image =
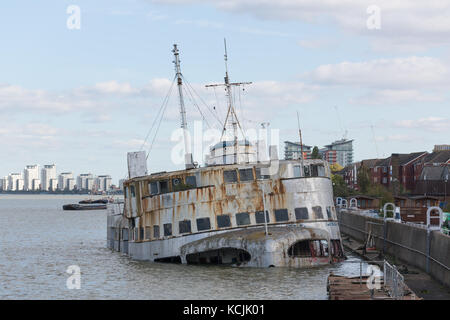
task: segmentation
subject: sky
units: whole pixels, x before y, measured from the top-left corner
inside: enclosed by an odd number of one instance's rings
[[[297,111],[305,144],[320,147],[344,137],[354,140],[354,160],[387,157],[392,153],[432,151],[434,144],[450,144],[450,107],[449,103],[450,63],[450,0],[371,1],[361,0],[119,0],[51,0],[31,1],[2,1],[0,13],[0,176],[22,171],[29,164],[56,164],[58,172],[110,174],[114,183],[127,175],[126,152],[143,150],[149,153],[147,164],[149,172],[183,169],[183,164],[172,162],[171,155],[177,142],[170,138],[180,124],[177,90],[172,89],[161,122],[157,116],[174,78],[173,43],[179,45],[182,74],[190,85],[193,98],[185,90],[185,100],[189,131],[193,134],[194,123],[219,130],[225,116],[226,100],[223,88],[205,88],[205,84],[222,83],[224,75],[224,37],[227,42],[230,81],[253,82],[234,92],[236,111],[244,129],[259,128],[261,122],[270,122],[269,128],[279,132],[279,155],[283,156],[284,140],[298,141]],[[203,153],[194,151],[194,159],[202,164]]]

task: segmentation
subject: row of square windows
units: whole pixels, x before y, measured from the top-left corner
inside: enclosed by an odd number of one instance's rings
[[[187,176],[184,178],[175,178],[171,179],[171,183],[169,185],[169,179],[149,182],[149,194],[152,195],[180,191],[197,187],[196,176]],[[252,168],[243,169],[225,170],[223,173],[225,183],[250,182],[256,179],[265,179],[270,178],[261,174],[261,168],[255,168],[255,172]],[[308,177],[310,176],[314,177],[321,176],[325,176],[325,168],[321,165],[304,166],[304,175]],[[294,166],[294,177],[301,177],[300,166]],[[135,196],[135,190],[133,185],[130,188],[132,198]]]
[[[151,238],[150,231],[150,227],[146,227],[144,236],[144,228],[135,228],[133,234],[133,240],[141,239],[142,240]],[[235,216],[237,226],[251,225],[249,212],[244,212],[242,213],[237,213]],[[196,219],[197,231],[205,231],[211,229],[210,217]],[[231,222],[230,215],[217,215],[217,228],[226,228],[231,227]],[[287,209],[276,209],[274,212],[276,222],[286,222],[290,220]],[[308,207],[301,207],[299,208],[295,208],[295,220],[305,220],[309,219]],[[192,233],[191,220],[185,220],[183,221],[179,221],[178,229],[180,234]],[[163,225],[163,232],[164,236],[173,236],[172,223],[167,223]],[[257,211],[255,214],[255,220],[256,224],[264,224],[265,222],[263,211]],[[312,207],[316,219],[324,219],[324,215],[320,206]],[[160,238],[160,228],[158,224],[153,227],[153,238]],[[333,220],[332,207],[326,207],[327,218]],[[270,223],[270,216],[266,210],[266,217],[267,223]]]

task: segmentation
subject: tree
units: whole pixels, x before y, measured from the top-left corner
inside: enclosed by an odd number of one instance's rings
[[[363,166],[361,166],[358,172],[357,177],[357,181],[359,188],[360,191],[364,194],[366,194],[368,191],[371,184],[369,173],[369,169]]]
[[[319,150],[317,146],[314,146],[314,147],[311,154],[311,158],[314,159],[321,159],[321,157],[319,153]]]
[[[345,168],[343,167],[338,163],[333,163],[335,164],[330,165],[330,169],[332,173],[338,172],[342,170],[343,169]]]
[[[368,189],[367,194],[373,197],[374,197],[380,198],[381,204],[382,207],[386,203],[394,203],[394,198],[392,193],[385,187],[380,184],[371,184]]]
[[[336,175],[332,175],[332,179],[333,191],[334,197],[348,197],[352,193],[345,182],[343,177],[340,175],[334,174]]]

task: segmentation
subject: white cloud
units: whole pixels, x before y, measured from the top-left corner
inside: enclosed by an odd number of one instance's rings
[[[372,91],[364,95],[350,100],[351,103],[355,104],[378,105],[382,104],[399,103],[403,103],[411,101],[422,102],[435,102],[442,101],[443,97],[439,95],[435,94],[431,94],[422,93],[416,90],[392,90],[387,89],[381,90]]]
[[[137,90],[131,87],[132,86],[128,83],[119,83],[116,81],[111,81],[107,82],[104,82],[95,84],[94,86],[94,90],[96,90],[101,93],[110,94],[132,94],[137,92]]]
[[[222,29],[226,28],[228,30],[243,33],[262,36],[289,37],[293,37],[293,34],[257,28],[253,27],[233,25],[226,25],[223,23],[209,20],[201,19],[180,19],[175,21],[175,24],[182,24],[193,25],[197,27],[203,28]]]
[[[140,118],[142,123],[148,126],[153,122],[172,84],[172,79],[156,78],[141,86],[133,86],[128,83],[120,83],[116,81],[101,82],[88,87],[76,88],[63,93],[40,90],[31,90],[17,86],[3,85],[0,89],[0,109],[10,114],[19,114],[24,111],[41,116],[58,116],[72,114],[78,114],[84,123],[102,123],[109,122],[125,111]],[[258,81],[246,86],[243,92],[241,87],[234,92],[235,107],[238,111],[238,116],[255,121],[265,120],[285,108],[309,102],[316,98],[319,87],[315,85],[309,85],[302,82],[282,82],[281,81]],[[207,126],[218,128],[225,118],[227,101],[223,89],[215,90],[205,88],[204,84],[198,83],[190,83],[200,98],[185,84],[184,97],[189,121],[200,120],[205,116]],[[177,91],[174,84],[164,116],[164,120],[179,121],[179,111]],[[193,93],[196,105],[193,104],[193,100],[188,91]]]
[[[402,134],[395,134],[393,135],[383,136],[379,136],[375,137],[375,140],[378,142],[410,142],[410,143],[414,142],[414,138],[413,140],[410,135]]]
[[[430,131],[437,132],[445,132],[450,133],[450,118],[436,117],[432,116],[430,117],[417,119],[415,120],[402,120],[397,122],[396,125],[399,127],[411,129],[417,129]]]
[[[405,58],[382,59],[360,62],[344,62],[337,64],[322,65],[305,75],[317,83],[336,85],[353,85],[388,89],[401,88],[446,86],[449,78],[449,67],[437,58],[412,56]]]
[[[49,93],[44,90],[30,90],[14,85],[2,84],[4,85],[0,85],[0,110],[4,111],[8,110],[21,111],[19,110],[36,111],[34,112],[46,111],[63,113],[77,106],[74,103],[56,94]],[[80,101],[80,107],[84,104]]]
[[[283,0],[277,1],[267,0],[150,0],[154,2],[158,2],[166,4],[192,4],[199,3],[212,5],[220,10],[238,14],[248,14],[261,19],[283,20],[294,20],[311,23],[332,23],[344,29],[356,34],[364,35],[372,39],[372,46],[376,49],[382,50],[407,48],[424,49],[430,46],[450,43],[450,4],[448,0],[431,0],[427,1],[419,0],[400,1],[384,0],[299,0]],[[368,30],[366,23],[369,16],[366,10],[371,4],[379,7],[381,11],[381,30]]]

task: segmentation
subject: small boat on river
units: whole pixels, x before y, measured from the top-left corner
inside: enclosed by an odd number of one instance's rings
[[[103,210],[107,208],[107,205],[105,204],[65,204],[67,205],[63,205],[63,210]]]
[[[90,199],[85,199],[87,200],[83,200],[79,201],[79,204],[106,204],[110,202],[108,199],[96,199],[98,200]]]

